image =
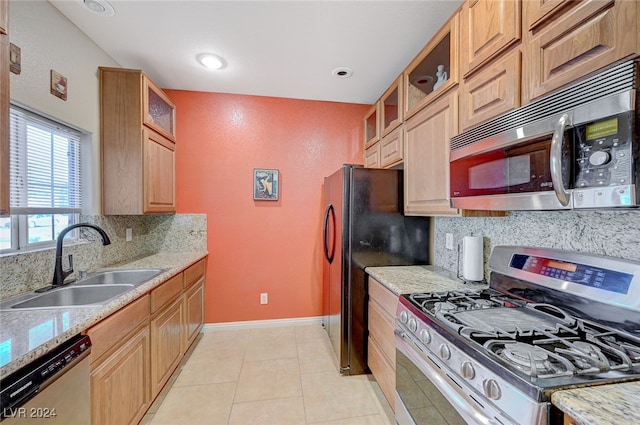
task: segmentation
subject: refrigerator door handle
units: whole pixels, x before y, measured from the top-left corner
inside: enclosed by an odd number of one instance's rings
[[[332,204],[330,204],[325,214],[324,225],[324,247],[325,257],[330,265],[333,261],[335,252],[335,213],[334,208]],[[332,242],[331,253],[329,254],[328,240],[329,220],[330,214],[332,219],[333,225],[333,235]]]

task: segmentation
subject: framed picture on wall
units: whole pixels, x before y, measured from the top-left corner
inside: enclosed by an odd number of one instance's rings
[[[258,200],[275,201],[279,199],[279,171],[276,169],[254,169],[253,188],[253,199]]]
[[[65,101],[67,100],[67,89],[68,83],[67,78],[54,70],[50,70],[50,93],[59,98]]]

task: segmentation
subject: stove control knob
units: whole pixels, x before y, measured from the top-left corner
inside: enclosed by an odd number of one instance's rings
[[[471,362],[467,361],[464,361],[461,365],[461,373],[463,377],[469,380],[472,380],[475,376],[475,370]]]
[[[493,400],[497,400],[501,398],[501,390],[499,384],[493,379],[489,379],[484,382],[483,386],[484,388],[484,392],[486,396]]]
[[[423,343],[428,344],[432,341],[431,335],[427,329],[422,329],[420,332],[420,338]]]
[[[405,323],[407,323],[408,319],[408,313],[406,311],[402,311],[399,316],[399,318],[400,322]]]
[[[449,347],[445,344],[441,344],[439,348],[439,353],[440,357],[444,360],[448,360],[451,356],[451,352]]]
[[[408,326],[411,332],[416,332],[418,327],[417,322],[415,319],[411,318],[409,321]]]

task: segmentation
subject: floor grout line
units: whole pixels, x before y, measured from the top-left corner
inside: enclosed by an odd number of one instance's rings
[[[252,336],[261,329],[255,329],[250,331],[249,335],[243,335],[242,337],[247,339],[237,344],[242,346],[242,359],[240,363],[240,369],[236,379],[232,381],[228,381],[211,383],[196,383],[192,385],[183,385],[180,387],[173,387],[195,350],[202,341],[204,335],[210,335],[211,333],[201,333],[197,341],[190,349],[189,358],[185,357],[174,373],[175,377],[170,378],[166,388],[162,391],[168,390],[163,399],[153,412],[150,411],[143,419],[143,423],[148,424],[152,424],[153,420],[167,396],[169,391],[173,388],[196,387],[200,386],[224,384],[235,384],[231,399],[231,403],[226,414],[226,425],[230,423],[233,417],[235,423],[240,416],[246,413],[247,406],[253,403],[262,403],[263,408],[267,408],[269,402],[273,402],[281,400],[290,400],[300,399],[302,404],[302,423],[309,425],[327,422],[338,421],[343,421],[351,419],[359,423],[357,418],[372,418],[370,419],[362,419],[362,423],[381,420],[385,423],[393,424],[394,420],[389,423],[390,419],[382,403],[386,403],[386,400],[380,400],[380,394],[375,389],[376,383],[371,375],[360,375],[366,377],[363,396],[367,399],[372,398],[375,406],[375,414],[372,413],[360,415],[354,412],[355,415],[337,419],[325,420],[309,418],[309,394],[305,393],[303,382],[305,376],[310,376],[323,374],[327,374],[331,372],[338,374],[337,365],[335,370],[328,370],[308,371],[303,374],[301,361],[304,353],[314,349],[308,347],[316,345],[323,348],[317,348],[318,353],[323,352],[326,344],[325,337],[321,334],[315,335],[316,330],[310,330],[308,334],[303,334],[304,330],[296,331],[296,327],[289,331],[277,332],[278,337],[284,336],[287,337],[288,332],[292,332],[293,340],[295,344],[295,356],[288,356],[271,359],[265,359],[247,360],[247,354],[251,347]],[[299,395],[289,395],[282,397],[278,397],[255,400],[237,401],[238,392],[240,385],[242,375],[247,365],[252,362],[286,360],[294,359],[297,366],[298,382],[300,393]],[[206,340],[207,350],[213,350],[224,348],[225,343],[233,344],[238,342],[233,340],[233,337],[226,336],[225,338],[218,342],[210,340]],[[245,406],[243,410],[234,415],[234,408],[238,408],[241,406]],[[300,350],[301,345],[307,345],[304,352]],[[294,364],[290,361],[288,370]],[[293,373],[290,369],[286,373]],[[296,417],[301,414],[297,412]],[[279,369],[275,369],[277,374]],[[294,401],[294,406],[298,403]],[[188,403],[187,399],[184,403]],[[255,356],[255,351],[252,356]],[[299,409],[300,405],[296,408]]]

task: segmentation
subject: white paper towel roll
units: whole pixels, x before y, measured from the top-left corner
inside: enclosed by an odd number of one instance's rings
[[[482,236],[465,236],[463,239],[463,279],[470,281],[480,281],[484,279],[483,252],[483,240]]]

